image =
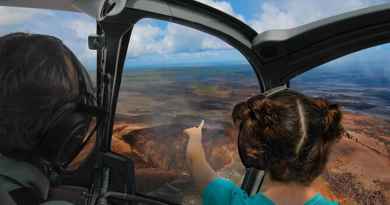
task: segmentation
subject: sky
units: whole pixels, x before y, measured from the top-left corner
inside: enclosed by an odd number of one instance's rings
[[[216,63],[247,63],[245,58],[236,50],[217,38],[201,32],[179,25],[151,19],[143,19],[135,25],[126,59],[126,67],[143,67],[161,65],[201,64]],[[259,33],[271,29],[285,29],[290,28],[342,13],[383,3],[390,2],[389,0],[286,0],[198,0],[198,1],[226,12],[251,26]],[[88,49],[87,42],[88,35],[95,33],[95,23],[94,19],[86,15],[78,13],[35,9],[0,7],[0,36],[12,32],[21,32],[40,33],[53,35],[63,40],[75,53],[89,69],[95,69],[96,53]],[[385,52],[390,52],[390,46],[386,45],[376,50],[375,57],[382,56],[386,58]],[[373,54],[364,52],[353,58],[360,59]],[[343,60],[340,62],[354,62],[350,60]]]

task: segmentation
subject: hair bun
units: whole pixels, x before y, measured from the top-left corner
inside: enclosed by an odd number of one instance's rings
[[[342,133],[344,130],[341,123],[342,117],[342,113],[339,107],[339,105],[335,104],[331,104],[333,105],[329,105],[327,113],[325,119],[325,131],[324,129],[325,134],[324,136],[326,140],[333,140],[340,137]]]
[[[236,123],[240,121],[245,121],[249,119],[250,119],[251,115],[251,110],[249,108],[247,103],[245,102],[240,102],[234,106],[232,114],[233,122]]]
[[[256,96],[252,98],[251,98],[247,101],[249,109],[252,111],[252,114],[259,124],[260,125],[264,127],[270,127],[280,122],[280,117],[281,107],[279,106],[271,100],[263,97]]]
[[[344,130],[341,123],[342,117],[342,113],[338,104],[331,104],[326,100],[322,99],[318,99],[313,103],[317,106],[321,113],[322,117],[323,136],[322,136],[325,141],[332,141],[335,139],[339,138]]]

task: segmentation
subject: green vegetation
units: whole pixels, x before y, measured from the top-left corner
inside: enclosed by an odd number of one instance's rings
[[[191,88],[192,88],[194,94],[198,95],[199,96],[207,96],[215,98],[224,98],[231,97],[232,92],[232,88],[229,86],[213,85],[207,84],[203,84],[195,83],[197,84],[192,84]]]
[[[218,86],[216,85],[211,85],[197,84],[193,84],[192,86],[193,92],[199,95],[215,95],[219,90]]]

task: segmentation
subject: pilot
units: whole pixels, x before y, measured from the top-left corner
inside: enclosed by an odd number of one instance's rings
[[[241,159],[245,166],[265,170],[266,175],[265,184],[266,190],[253,196],[249,196],[232,182],[228,180],[217,176],[216,172],[211,168],[206,159],[204,150],[201,143],[203,122],[200,126],[183,130],[189,138],[187,148],[187,157],[192,174],[197,187],[202,192],[202,200],[204,205],[259,205],[263,204],[268,205],[276,204],[281,205],[329,205],[338,203],[328,199],[316,191],[310,184],[320,175],[326,164],[331,147],[342,136],[343,128],[341,124],[342,114],[337,104],[330,104],[327,100],[311,98],[290,89],[285,88],[252,97],[246,101],[237,104],[234,108],[232,114],[233,121],[239,129],[238,146]]]
[[[94,105],[95,100],[91,81],[85,69],[73,53],[57,38],[45,35],[21,33],[14,33],[0,37],[0,135],[1,139],[0,148],[0,204],[30,205],[41,204],[71,204],[66,202],[47,202],[50,186],[67,167],[80,151],[85,143],[87,134],[91,124],[92,115],[84,108]]]

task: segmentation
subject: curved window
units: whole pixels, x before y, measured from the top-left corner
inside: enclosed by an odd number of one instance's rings
[[[200,193],[195,192],[185,157],[187,137],[183,135],[183,130],[197,125],[205,119],[205,128],[203,132],[203,145],[205,149],[207,160],[218,173],[240,184],[244,171],[238,156],[235,143],[236,131],[232,124],[231,115],[232,108],[235,104],[260,91],[256,76],[251,67],[239,53],[219,40],[211,36],[179,25],[146,19],[137,24],[132,35],[130,48],[127,55],[126,64],[119,95],[112,145],[113,151],[132,159],[136,168],[136,187],[138,192],[185,204],[200,204]]]
[[[338,59],[307,72],[289,82],[291,87],[311,96],[325,98],[332,102],[340,104],[343,109],[343,124],[347,132],[341,141],[336,144],[331,154],[327,169],[318,182],[318,186],[337,197],[346,204],[385,204],[390,201],[389,189],[390,157],[390,60],[390,45],[386,44],[355,53]]]

